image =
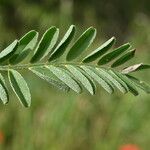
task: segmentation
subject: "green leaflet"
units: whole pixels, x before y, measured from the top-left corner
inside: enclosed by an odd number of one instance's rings
[[[59,29],[56,28],[56,27],[52,27],[50,28],[45,32],[40,41],[35,51],[35,53],[30,62],[33,63],[34,63],[41,60],[50,53],[52,52],[52,49],[55,45],[57,41],[59,33]]]
[[[122,88],[124,88],[124,91],[123,89],[121,90],[126,92],[125,93],[129,91],[129,89],[125,82],[118,77],[112,70],[107,70],[107,71],[117,82],[121,84]]]
[[[135,84],[135,85],[144,91],[144,92],[149,93],[150,93],[150,86],[144,82],[139,80],[136,78],[130,75],[125,75],[132,80]]]
[[[114,50],[106,54],[98,61],[98,65],[103,65],[108,63],[119,56],[121,54],[125,51],[128,50],[131,45],[128,43],[127,43],[123,45],[118,48],[117,48]]]
[[[3,104],[7,104],[9,100],[8,90],[7,92],[5,81],[2,75],[0,73],[0,99],[2,100]]]
[[[85,66],[81,66],[82,69],[90,76],[102,86],[108,93],[112,94],[113,92],[113,88],[103,79],[92,70]]]
[[[97,70],[99,73],[100,74],[106,77],[107,79],[108,80],[114,85],[123,93],[125,94],[126,93],[127,93],[126,87],[125,89],[119,81],[118,83],[118,79],[117,81],[113,76],[112,77],[110,73],[109,75],[109,72],[107,70],[99,68],[97,68]]]
[[[30,91],[26,82],[19,72],[18,72],[15,70],[11,70],[13,69],[9,70],[8,75],[10,84],[13,90],[20,101],[25,107],[29,107],[31,104],[31,98]]]
[[[66,59],[68,60],[66,61],[70,61],[76,58],[85,50],[90,46],[95,38],[96,34],[96,29],[92,27],[91,27],[87,29],[77,40],[71,48],[67,55]]]
[[[113,68],[121,65],[133,58],[135,53],[135,49],[131,50],[127,52],[113,63],[111,66],[112,68],[113,66]]]
[[[43,79],[54,86],[60,89],[61,90],[68,92],[70,88],[55,76],[50,70],[45,67],[32,67],[28,69],[33,72],[35,74],[42,79]]]
[[[78,68],[73,66],[74,65],[65,65],[65,66],[73,75],[76,79],[82,83],[82,84],[90,93],[91,94],[93,95],[95,92],[93,86],[89,80]]]
[[[52,66],[52,65],[48,66],[45,66],[52,72],[53,72],[54,75],[68,86],[73,90],[78,93],[81,93],[81,89],[78,83],[66,72],[61,68]]]
[[[136,96],[140,93],[138,93],[136,85],[131,81],[133,80],[131,80],[124,75],[116,71],[113,71],[119,78],[125,82],[130,92],[135,96]]]
[[[96,93],[97,86],[96,85],[93,79],[93,78],[90,77],[89,74],[88,74],[82,69],[78,66],[74,66],[88,79],[91,84],[93,88],[94,94]]]
[[[111,80],[110,80],[102,73],[98,70],[98,68],[89,67],[88,65],[89,70],[90,69],[94,71],[92,72],[94,72],[99,76],[106,82],[109,84],[113,91],[114,92],[115,87]]]
[[[13,42],[6,48],[1,52],[0,53],[0,63],[4,62],[5,61],[11,57],[14,53],[16,50],[18,44],[18,40],[16,40]]]
[[[34,49],[34,48],[36,45],[38,37],[38,32],[37,32],[33,30],[31,31],[26,34],[18,41],[18,45],[17,49],[14,54],[10,59],[9,62],[12,64],[16,64],[20,62],[26,58],[31,50]]]
[[[102,45],[88,55],[82,60],[84,63],[88,63],[94,61],[95,60],[107,52],[114,44],[116,40],[115,41],[115,37],[113,37],[107,41]]]
[[[122,70],[122,73],[127,74],[132,72],[139,71],[146,69],[150,69],[150,65],[149,64],[145,64],[139,63],[141,64],[136,64],[128,67]]]
[[[71,25],[68,30],[64,36],[61,41],[51,54],[49,60],[48,59],[49,62],[54,60],[61,56],[65,51],[67,47],[70,43],[74,36],[75,32],[75,26],[73,25]]]

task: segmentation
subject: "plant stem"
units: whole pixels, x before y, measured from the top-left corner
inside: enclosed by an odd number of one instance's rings
[[[70,65],[74,65],[78,66],[85,65],[85,64],[82,63],[40,63],[34,64],[28,63],[30,64],[26,64],[14,65],[9,65],[11,64],[8,65],[0,66],[0,71],[9,71],[7,70],[12,69],[19,70],[28,69],[32,67],[43,67],[47,65],[60,66]],[[93,64],[94,65],[90,64],[86,64],[87,65],[85,66],[91,66],[97,68],[95,67],[99,68],[100,66]]]

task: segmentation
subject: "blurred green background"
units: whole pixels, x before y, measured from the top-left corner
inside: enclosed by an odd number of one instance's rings
[[[32,92],[32,106],[27,109],[22,107],[18,102],[14,94],[11,95],[10,103],[6,106],[0,105],[0,150],[86,150],[119,150],[120,145],[129,144],[134,144],[138,146],[143,150],[148,150],[150,146],[150,96],[143,93],[139,96],[135,97],[129,94],[125,95],[118,94],[110,95],[100,88],[95,96],[91,96],[87,93],[81,95],[77,95],[72,92],[69,94],[58,90],[31,74],[26,72],[25,78],[28,82]],[[97,46],[110,37],[115,36],[118,40],[117,45],[130,41],[132,45],[137,48],[136,58],[129,63],[141,62],[150,63],[150,0],[73,0],[0,0],[0,46],[1,50],[12,41],[16,38],[19,38],[28,31],[34,29],[40,32],[41,36],[47,28],[53,25],[57,26],[61,32],[61,37],[71,24],[75,24],[78,30],[78,34],[89,26],[93,26],[97,28],[98,32],[97,38],[93,47]],[[137,75],[150,83],[150,72],[137,73]],[[92,50],[92,46],[88,49]]]

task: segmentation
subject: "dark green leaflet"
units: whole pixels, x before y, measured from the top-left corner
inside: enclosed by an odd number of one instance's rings
[[[66,59],[68,60],[66,61],[70,61],[76,58],[85,50],[90,46],[95,38],[96,34],[96,29],[92,27],[91,27],[87,29],[77,40],[71,48],[67,55]]]
[[[55,76],[50,70],[45,67],[32,67],[28,69],[30,70],[35,74],[42,79],[43,79],[54,86],[60,89],[60,90],[67,91],[65,92],[69,91],[70,88]]]
[[[18,46],[14,54],[10,59],[9,62],[12,64],[17,64],[22,61],[27,57],[31,50],[33,50],[36,45],[38,38],[38,32],[37,32],[33,30],[29,32],[22,37],[18,42]]]
[[[50,28],[45,32],[38,45],[35,51],[35,53],[30,62],[33,63],[34,63],[41,60],[50,53],[52,52],[52,49],[56,43],[58,38],[59,33],[59,29],[56,28],[56,27],[52,27]]]
[[[9,69],[8,75],[10,84],[13,90],[20,101],[25,107],[29,107],[31,104],[31,98],[30,91],[26,82],[19,72],[16,71],[11,69],[10,71]]]
[[[61,56],[65,51],[67,47],[71,42],[71,41],[73,38],[75,34],[75,26],[73,25],[71,25],[66,33],[58,45],[51,54],[49,60],[48,59],[49,62],[54,60]]]
[[[52,66],[52,65],[48,66],[45,66],[52,72],[53,72],[54,75],[56,75],[56,77],[66,84],[68,86],[73,90],[78,93],[81,93],[81,89],[78,83],[66,72],[63,72],[65,71],[61,68]]]
[[[18,40],[16,40],[12,43],[6,48],[1,52],[0,53],[0,63],[1,63],[9,59],[15,52],[17,48],[18,42]]]
[[[121,46],[118,48],[117,48],[114,50],[106,54],[98,61],[98,65],[103,65],[108,63],[119,56],[121,54],[125,51],[128,50],[131,45],[128,43],[126,44],[125,44]]]
[[[114,62],[111,66],[111,67],[115,68],[113,67],[117,67],[123,64],[133,58],[135,53],[135,49],[134,49],[132,50],[131,50],[126,53]]]
[[[113,37],[107,41],[102,45],[95,50],[93,51],[83,59],[84,64],[85,63],[88,63],[94,61],[95,60],[104,54],[114,45],[115,41],[116,41],[114,37]]]

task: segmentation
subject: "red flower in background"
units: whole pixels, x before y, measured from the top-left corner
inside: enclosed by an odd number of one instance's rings
[[[4,140],[4,135],[2,131],[0,131],[0,144],[2,144]]]
[[[136,145],[132,144],[129,144],[121,146],[119,150],[142,150]]]

